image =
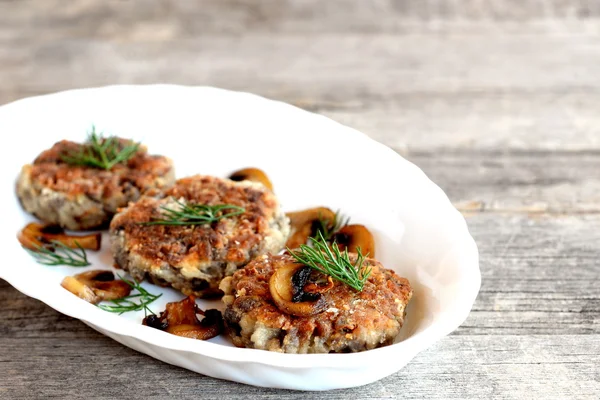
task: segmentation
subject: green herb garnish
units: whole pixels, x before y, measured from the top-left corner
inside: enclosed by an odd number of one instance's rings
[[[36,260],[40,264],[51,266],[57,266],[62,265],[78,267],[90,266],[85,250],[75,241],[78,248],[76,249],[71,248],[58,241],[51,241],[49,246],[33,245],[37,248],[34,250],[25,248]]]
[[[245,208],[229,204],[211,205],[186,203],[176,200],[174,201],[180,206],[180,210],[163,206],[159,207],[163,210],[164,218],[142,223],[142,225],[198,225],[212,223],[224,218],[236,216],[245,212]],[[227,212],[224,210],[234,210]]]
[[[130,281],[118,275],[121,280],[131,286],[132,290],[136,290],[138,293],[121,298],[109,301],[110,304],[99,304],[98,307],[106,311],[122,314],[126,312],[144,310],[145,315],[149,314],[155,314],[147,306],[163,295],[161,294],[155,295],[150,293],[142,287],[139,283],[134,280]]]
[[[72,165],[85,166],[109,170],[117,164],[127,161],[139,150],[140,143],[130,142],[126,145],[116,137],[112,136],[105,138],[100,134],[96,133],[95,127],[93,127],[86,142],[79,151],[72,151],[61,155],[61,159],[66,163]]]
[[[371,268],[363,267],[364,257],[361,252],[360,248],[357,248],[357,259],[354,264],[350,260],[348,250],[340,251],[335,240],[330,247],[323,235],[319,230],[316,237],[312,239],[312,247],[307,245],[300,245],[299,251],[295,251],[287,248],[288,251],[297,262],[308,266],[341,282],[361,292],[372,270]]]
[[[348,224],[350,220],[350,217],[346,217],[341,214],[339,210],[335,213],[333,221],[330,221],[324,218],[319,214],[318,223],[316,230],[315,235],[320,232],[326,241],[330,241],[337,232]]]

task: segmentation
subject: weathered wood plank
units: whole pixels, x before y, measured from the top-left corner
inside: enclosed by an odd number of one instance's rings
[[[238,89],[249,87],[297,96],[310,96],[343,104],[349,95],[355,102],[385,99],[408,93],[416,95],[434,93],[443,96],[456,93],[493,93],[515,92],[522,95],[538,92],[548,92],[560,95],[588,90],[594,93],[600,89],[600,80],[592,67],[600,60],[600,46],[597,34],[582,33],[551,36],[525,35],[497,35],[474,36],[452,35],[441,38],[433,35],[355,34],[340,35],[330,34],[300,36],[288,34],[277,35],[251,33],[242,37],[179,37],[176,47],[169,41],[142,39],[137,40],[101,39],[66,39],[62,41],[33,41],[28,48],[14,48],[4,44],[3,58],[26,64],[27,68],[12,68],[2,71],[3,82],[11,86],[23,84],[23,88],[55,89],[66,84],[77,86],[106,83],[144,83],[173,78],[174,83],[205,84],[208,79],[212,84]],[[26,80],[14,81],[4,78],[8,72]]]
[[[404,152],[406,158],[418,165],[425,173],[445,191],[458,208],[465,212],[491,211],[496,212],[520,212],[534,214],[546,213],[559,214],[569,213],[584,214],[600,213],[600,151],[579,152],[517,151],[459,151],[417,152],[399,148],[398,152]]]
[[[501,149],[509,150],[584,151],[600,148],[600,117],[596,110],[600,104],[600,93],[595,89],[584,90],[579,88],[551,88],[532,91],[509,89],[500,85],[496,89],[478,90],[471,91],[459,89],[455,93],[425,92],[411,92],[399,94],[390,99],[379,99],[349,95],[345,101],[331,102],[304,100],[298,101],[290,94],[285,99],[364,132],[374,139],[392,146],[402,153],[442,151],[449,149],[497,151]]]
[[[332,400],[352,398],[369,399],[395,398],[418,399],[482,398],[507,399],[525,398],[596,399],[600,389],[600,377],[596,362],[600,356],[600,335],[572,336],[526,336],[487,335],[483,336],[450,336],[419,355],[400,372],[373,384],[357,388],[320,393],[319,398]],[[1,339],[0,344],[0,366],[10,361],[11,367],[0,376],[0,396],[14,398],[42,398],[138,398],[151,396],[190,399],[213,399],[217,396],[225,396],[229,399],[245,399],[253,397],[285,399],[306,399],[307,393],[257,388],[210,378],[168,365],[123,347],[91,330],[85,341],[84,348],[57,338],[35,339]]]
[[[209,85],[254,92],[319,112],[358,129],[385,143],[418,151],[449,148],[492,149],[500,147],[522,149],[532,148],[582,150],[600,147],[600,118],[596,111],[600,102],[600,78],[594,66],[600,65],[600,36],[596,34],[555,36],[503,35],[465,36],[358,35],[280,36],[249,34],[242,39],[235,37],[200,37],[196,39],[182,38],[175,47],[168,41],[124,41],[70,39],[58,42],[32,41],[17,47],[0,43],[0,82],[3,86],[0,103],[21,97],[71,88],[120,83],[142,83],[165,82],[196,85]]]
[[[600,101],[600,77],[595,71],[600,62],[599,8],[596,2],[541,1],[511,2],[510,8],[493,2],[345,2],[250,2],[246,1],[208,2],[202,8],[177,2],[92,2],[80,0],[67,7],[56,6],[57,2],[2,2],[0,12],[0,104],[31,95],[71,88],[111,84],[168,82],[193,85],[210,85],[249,91],[295,104],[324,114],[356,128],[385,143],[414,150],[454,148],[489,149],[501,148],[583,150],[600,148],[598,105]],[[500,24],[510,20],[519,21],[517,31]],[[403,28],[397,30],[384,22],[399,20]],[[434,29],[438,20],[444,22],[444,35]],[[549,27],[540,31],[540,21]],[[480,28],[467,27],[475,21]]]
[[[474,27],[489,28],[493,24],[518,30],[524,23],[533,22],[546,31],[553,31],[558,26],[580,25],[588,20],[600,17],[600,7],[595,0],[536,0],[503,2],[474,0],[449,1],[443,0],[375,0],[367,2],[357,2],[349,0],[331,0],[324,2],[317,0],[204,0],[201,5],[173,0],[164,1],[140,0],[121,1],[113,0],[98,2],[87,0],[71,1],[67,8],[61,0],[21,0],[17,1],[5,0],[0,2],[0,22],[12,31],[27,33],[26,26],[35,24],[38,29],[51,29],[53,33],[47,40],[76,36],[105,35],[124,37],[161,37],[177,35],[218,34],[243,34],[249,31],[280,33],[321,33],[431,31],[444,30],[448,24],[469,29]]]

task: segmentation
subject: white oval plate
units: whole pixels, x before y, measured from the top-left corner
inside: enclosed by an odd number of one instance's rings
[[[22,292],[45,303],[60,312],[78,319],[122,344],[166,362],[210,376],[259,386],[305,390],[323,390],[358,386],[370,383],[398,371],[418,353],[455,329],[466,319],[480,287],[478,251],[463,219],[440,188],[430,181],[421,170],[391,150],[356,131],[325,118],[282,103],[251,95],[212,88],[158,85],[154,86],[118,86],[70,91],[18,101],[0,108],[0,131],[10,147],[1,157],[1,205],[6,212],[0,234],[8,262],[0,263],[0,276]],[[394,345],[354,354],[322,354],[296,355],[236,348],[223,336],[204,342],[175,336],[141,325],[143,313],[111,314],[77,298],[59,286],[63,276],[81,272],[82,268],[41,266],[18,245],[15,235],[32,217],[23,212],[14,193],[14,185],[21,166],[60,139],[83,141],[92,124],[105,133],[141,140],[154,153],[167,155],[174,160],[178,177],[199,173],[224,177],[233,170],[249,166],[260,167],[270,176],[283,208],[287,211],[322,205],[341,210],[355,222],[367,225],[374,232],[378,258],[383,264],[409,279],[414,289],[414,297],[408,307],[405,325]],[[165,293],[151,308],[155,311],[162,310],[167,302],[184,298],[180,293],[148,284],[143,285],[153,292]],[[93,268],[113,268],[106,234],[102,250],[91,257]],[[201,307],[222,307],[219,301],[198,301]]]

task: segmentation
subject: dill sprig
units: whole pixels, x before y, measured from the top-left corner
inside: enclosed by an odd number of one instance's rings
[[[25,248],[36,260],[40,264],[51,266],[57,266],[62,265],[78,267],[84,267],[90,265],[85,251],[76,240],[75,243],[77,245],[77,249],[73,249],[58,241],[50,241],[50,246],[42,246],[35,244],[36,250]]]
[[[164,218],[142,223],[142,225],[198,225],[211,223],[221,219],[239,215],[245,212],[245,208],[229,204],[212,205],[185,203],[175,199],[175,202],[179,205],[180,209],[171,208],[162,206]],[[230,212],[225,212],[225,210],[234,210]]]
[[[330,247],[323,235],[319,230],[316,237],[312,239],[312,247],[307,245],[300,245],[299,251],[295,251],[288,248],[287,250],[297,262],[308,266],[341,282],[361,292],[372,270],[371,268],[363,267],[364,257],[361,252],[360,248],[357,248],[357,258],[354,264],[350,261],[348,251],[341,252],[338,247],[335,241]]]
[[[109,170],[117,164],[128,160],[135,155],[139,148],[140,143],[130,142],[124,145],[117,137],[111,136],[106,138],[96,132],[93,126],[86,142],[79,151],[72,151],[61,155],[61,160],[68,164],[91,167]]]
[[[126,312],[144,310],[145,315],[149,314],[155,314],[147,306],[162,296],[162,293],[157,295],[150,293],[142,287],[139,283],[134,280],[130,281],[118,275],[120,279],[129,285],[132,289],[139,292],[119,299],[112,300],[108,302],[113,304],[99,304],[98,307],[106,311],[117,313],[120,315]]]
[[[345,217],[338,209],[334,216],[333,221],[330,221],[324,218],[319,214],[318,223],[315,234],[321,232],[323,236],[326,241],[330,241],[337,232],[348,224],[350,220],[350,217]]]

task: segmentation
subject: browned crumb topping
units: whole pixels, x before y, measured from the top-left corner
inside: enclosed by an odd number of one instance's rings
[[[155,187],[157,178],[167,175],[172,169],[172,162],[166,157],[148,154],[145,148],[140,147],[137,153],[126,162],[116,165],[110,170],[104,170],[90,167],[69,165],[62,160],[62,155],[80,151],[84,145],[64,140],[57,143],[51,148],[40,154],[35,160],[31,168],[31,178],[47,188],[63,193],[70,197],[74,197],[82,194],[97,200],[111,199],[116,193],[125,193],[132,187],[142,192],[151,187]]]
[[[162,262],[177,266],[196,265],[202,262],[215,260],[236,263],[247,262],[250,250],[258,247],[270,229],[269,224],[278,208],[277,201],[273,194],[261,186],[238,183],[208,176],[194,176],[178,180],[174,187],[154,197],[145,197],[119,214],[111,224],[111,231],[122,231],[127,240],[127,246],[152,264],[158,265]],[[245,212],[237,216],[220,220],[211,224],[183,226],[159,225],[143,225],[143,223],[162,218],[161,206],[176,207],[175,199],[191,203],[211,205],[228,204],[244,207]]]

